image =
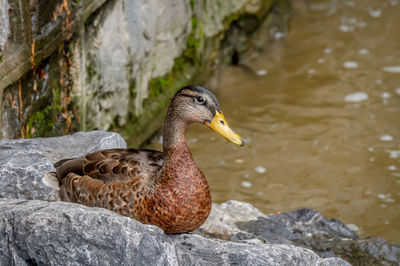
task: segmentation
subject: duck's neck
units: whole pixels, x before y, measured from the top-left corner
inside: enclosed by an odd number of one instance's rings
[[[174,110],[170,108],[167,113],[166,118],[164,123],[163,134],[163,148],[164,152],[174,150],[183,145],[186,146],[186,141],[185,137],[187,129],[189,125],[186,121],[184,121],[175,115],[174,114]]]
[[[169,110],[166,117],[163,132],[163,141],[164,163],[164,174],[166,179],[172,178],[185,179],[189,178],[191,176],[186,176],[180,169],[185,169],[194,172],[198,173],[197,177],[204,178],[201,172],[196,165],[187,145],[185,136],[189,123],[184,121],[175,115],[172,116],[173,110]],[[172,175],[172,172],[177,173]]]

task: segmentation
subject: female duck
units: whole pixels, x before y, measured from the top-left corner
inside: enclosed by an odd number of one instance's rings
[[[208,89],[193,85],[185,87],[178,91],[172,100],[167,112],[163,132],[163,152],[144,149],[113,149],[97,151],[80,158],[66,159],[55,163],[56,171],[52,175],[57,178],[60,185],[59,195],[62,200],[83,204],[89,206],[106,208],[122,215],[136,219],[143,223],[157,225],[167,233],[181,233],[195,230],[205,222],[211,210],[211,196],[208,184],[203,174],[194,161],[185,141],[185,134],[188,127],[191,123],[201,123],[205,124],[233,143],[243,146],[244,142],[240,137],[230,129],[221,111],[216,98]],[[45,179],[49,179],[51,175],[47,175]]]

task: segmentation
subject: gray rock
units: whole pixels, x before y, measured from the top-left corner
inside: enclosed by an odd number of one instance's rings
[[[1,2],[0,5],[0,56],[2,56],[2,51],[4,50],[4,46],[7,40],[7,37],[9,33],[9,21],[8,15],[6,11],[8,8],[8,3],[6,0]]]
[[[228,16],[233,14],[243,8],[244,8],[247,2],[255,2],[253,1],[239,0],[225,1],[221,1],[205,1],[205,10],[210,10],[204,13],[203,22],[204,20],[204,32],[207,37],[210,37],[215,35],[222,31],[224,27],[223,22]]]
[[[77,95],[84,97],[87,108],[86,112],[90,123],[89,127],[102,129],[107,128],[118,117],[118,124],[124,124],[129,108],[129,95],[132,84],[132,78],[136,75],[137,69],[133,69],[133,63],[142,59],[143,51],[140,1],[135,0],[131,1],[110,1],[105,4],[94,17],[90,20],[81,37],[85,42],[80,45],[75,47],[73,59],[73,78],[81,82],[74,82],[74,90]]]
[[[238,243],[207,239],[197,235],[186,234],[166,236],[157,226],[145,225],[135,220],[121,216],[105,209],[93,208],[70,203],[58,202],[47,202],[35,200],[20,200],[0,199],[0,265],[129,265],[230,265],[234,264],[243,265],[350,265],[343,260],[336,258],[323,259],[311,250],[290,245],[261,244],[257,243]]]
[[[249,204],[235,201],[229,201],[220,205],[214,204],[209,218],[206,222],[197,232],[198,234],[209,237],[218,238],[234,241],[259,241],[260,243],[279,244],[290,244],[309,248],[316,252],[323,257],[340,257],[356,265],[397,265],[400,261],[400,245],[388,242],[381,238],[360,238],[344,224],[338,220],[325,218],[321,214],[314,210],[305,208],[278,215],[276,214],[265,215]]]
[[[22,139],[8,140],[6,139],[0,140],[0,184],[0,197],[26,199],[39,199],[56,200],[55,190],[47,187],[41,182],[43,174],[50,171],[54,171],[53,163],[63,158],[78,157],[97,150],[111,148],[122,148],[126,147],[126,143],[119,134],[99,131],[95,131],[87,133],[81,132],[67,136],[51,138]]]
[[[145,1],[134,0],[108,1],[92,19],[86,28],[82,32],[80,38],[85,40],[84,44],[75,47],[72,64],[73,70],[73,79],[81,81],[74,83],[74,92],[78,95],[86,98],[87,118],[90,128],[108,129],[117,117],[119,125],[124,125],[127,119],[128,111],[133,108],[129,106],[132,102],[130,95],[134,88],[135,100],[135,111],[138,115],[142,109],[142,101],[148,97],[148,84],[151,78],[161,77],[171,71],[175,58],[179,57],[186,48],[186,41],[191,31],[191,22],[192,12],[189,1],[183,0],[157,1],[153,0]]]

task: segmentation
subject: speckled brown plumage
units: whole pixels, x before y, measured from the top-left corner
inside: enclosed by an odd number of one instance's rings
[[[216,110],[220,112],[219,107],[214,95],[204,88],[190,86],[180,90],[173,99],[167,113],[164,128],[163,152],[143,149],[113,149],[98,151],[79,158],[65,159],[55,164],[57,178],[61,184],[59,193],[61,200],[83,204],[89,206],[106,208],[118,213],[138,220],[144,223],[157,225],[167,233],[180,233],[195,230],[205,222],[211,210],[211,196],[208,184],[203,174],[194,161],[185,141],[185,135],[188,125],[194,122],[200,122],[211,121],[216,114]],[[204,102],[199,100],[199,95],[203,98]]]

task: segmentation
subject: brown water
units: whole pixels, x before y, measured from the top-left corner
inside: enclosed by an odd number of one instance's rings
[[[241,148],[227,142],[204,126],[193,126],[188,133],[188,142],[196,161],[207,177],[212,191],[214,201],[219,202],[234,199],[251,203],[265,213],[289,211],[301,207],[314,208],[326,216],[341,219],[344,223],[356,225],[363,236],[380,236],[400,243],[400,51],[400,1],[378,0],[338,1],[309,1],[309,8],[296,9],[290,32],[266,51],[245,63],[255,71],[266,70],[266,75],[256,75],[240,67],[230,67],[221,75],[220,84],[216,94],[226,118],[232,128],[247,140],[247,146]],[[150,146],[160,149],[160,145],[155,143]]]

